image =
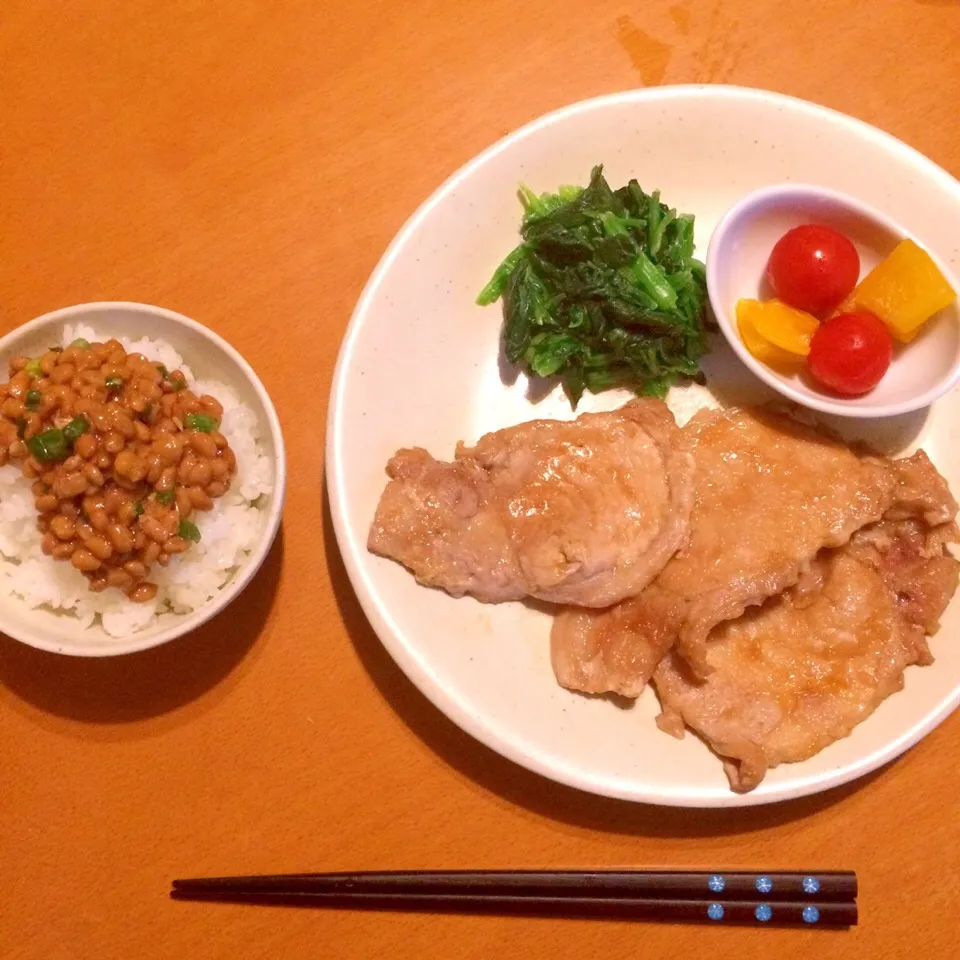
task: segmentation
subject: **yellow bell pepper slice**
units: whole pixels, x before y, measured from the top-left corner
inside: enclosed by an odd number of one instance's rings
[[[783,368],[788,370],[795,367],[802,361],[802,357],[783,349],[764,337],[758,332],[754,320],[755,316],[768,305],[758,300],[741,299],[736,306],[737,325],[740,336],[748,351],[757,359],[771,366]]]
[[[903,239],[893,251],[862,280],[845,303],[842,312],[858,309],[872,313],[883,321],[894,338],[905,344],[915,338],[926,321],[953,301],[957,295],[928,253],[910,239]]]
[[[790,307],[777,300],[764,301],[750,300],[739,300],[737,307],[738,325],[742,313],[745,325],[751,326],[757,335],[770,344],[795,357],[802,358],[809,354],[811,338],[819,326],[818,320],[810,314]]]

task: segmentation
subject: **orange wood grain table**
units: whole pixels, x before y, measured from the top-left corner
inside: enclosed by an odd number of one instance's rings
[[[739,812],[677,811],[603,800],[552,784],[509,764],[465,736],[427,703],[385,655],[354,600],[336,549],[321,488],[326,397],[338,344],[363,283],[395,231],[425,196],[460,164],[507,131],[563,103],[624,88],[675,82],[726,82],[770,88],[824,103],[885,128],[960,175],[960,6],[953,0],[814,0],[792,6],[771,0],[457,2],[453,0],[274,0],[195,3],[190,0],[3,0],[0,17],[0,331],[70,302],[137,299],[180,310],[223,333],[252,361],[275,400],[289,444],[290,486],[282,537],[255,583],[227,613],[194,635],[149,653],[100,662],[57,658],[0,638],[0,951],[3,960],[115,960],[332,957],[543,958],[702,956],[860,958],[956,956],[960,892],[960,828],[956,825],[960,716],[954,716],[904,758],[864,781],[816,798]],[[860,872],[862,926],[849,933],[638,926],[623,923],[331,913],[175,903],[166,899],[169,879],[184,875],[344,868],[622,865],[850,867]]]

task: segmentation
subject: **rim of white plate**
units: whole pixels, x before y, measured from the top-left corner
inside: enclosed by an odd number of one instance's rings
[[[573,771],[546,763],[489,728],[439,682],[429,666],[407,641],[391,617],[373,599],[374,589],[360,559],[361,548],[348,535],[346,512],[341,500],[347,482],[340,472],[344,427],[341,417],[347,375],[355,344],[372,300],[403,246],[433,209],[475,171],[518,142],[551,125],[582,113],[610,106],[647,100],[666,101],[691,97],[766,102],[825,119],[851,129],[910,162],[944,190],[960,195],[960,184],[948,172],[895,136],[839,111],[784,94],[733,85],[703,85],[692,84],[628,90],[579,101],[544,114],[495,142],[449,176],[412,214],[391,241],[365,285],[344,334],[334,372],[328,413],[325,470],[335,534],[349,579],[363,611],[390,656],[430,702],[467,733],[502,756],[546,778],[589,793],[648,804],[698,808],[744,807],[770,804],[822,792],[866,775],[902,754],[949,715],[960,703],[960,688],[901,735],[854,762],[828,772],[812,775],[761,793],[730,794],[721,798],[692,795],[684,789],[670,790],[617,789],[578,775]]]

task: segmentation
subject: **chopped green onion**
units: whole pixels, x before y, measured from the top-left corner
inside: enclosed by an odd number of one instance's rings
[[[215,431],[219,425],[217,419],[207,414],[187,414],[185,418],[186,428],[205,433],[211,433]]]
[[[36,359],[29,359],[24,368],[30,377],[34,378],[38,378],[42,376],[42,371],[40,361]]]
[[[157,364],[157,368],[164,380],[170,383],[175,391],[179,391],[185,389],[186,385],[186,379],[176,370],[172,374],[164,364]],[[177,375],[173,376],[175,372]]]
[[[90,349],[90,343],[84,338],[77,338],[69,344],[70,347],[74,347],[85,350]]]
[[[27,425],[27,420],[22,417],[17,417],[15,421],[17,432],[17,436],[19,439],[23,439]]]
[[[157,502],[163,505],[167,505],[174,501],[175,495],[175,490],[172,489],[167,491],[157,493],[155,498]]]
[[[42,400],[42,394],[40,390],[32,389],[27,391],[25,399],[25,406],[27,410],[34,411],[39,407]]]
[[[108,390],[114,390],[120,389],[124,386],[124,381],[122,377],[116,375],[106,376],[104,383]]]
[[[197,526],[192,522],[188,520],[182,520],[178,529],[178,536],[184,539],[194,542],[199,542],[201,539],[201,535]]]
[[[144,513],[144,509],[143,505],[141,501],[137,501],[134,507],[136,516],[142,516]]]
[[[33,436],[26,441],[27,446],[33,456],[40,462],[51,462],[64,459],[70,453],[64,430],[54,428]]]
[[[65,438],[69,443],[73,443],[82,435],[88,431],[89,425],[87,421],[84,417],[80,416],[73,419],[64,427],[63,432]]]

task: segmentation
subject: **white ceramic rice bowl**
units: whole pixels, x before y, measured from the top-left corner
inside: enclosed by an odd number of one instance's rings
[[[208,328],[178,313],[155,306],[130,302],[98,302],[70,306],[44,315],[26,323],[0,339],[0,360],[5,374],[7,361],[14,355],[36,355],[59,342],[64,326],[83,325],[93,328],[100,337],[148,338],[168,342],[181,356],[199,381],[218,381],[228,386],[257,419],[260,450],[272,465],[271,491],[258,499],[259,527],[249,553],[212,599],[188,613],[166,613],[146,627],[124,637],[109,636],[98,619],[87,627],[78,617],[44,607],[32,609],[26,601],[4,589],[0,597],[0,629],[12,638],[37,648],[61,654],[98,657],[130,653],[161,645],[198,628],[230,604],[253,579],[270,549],[280,526],[285,489],[286,472],[284,443],[278,417],[265,388],[247,361],[226,341]]]

